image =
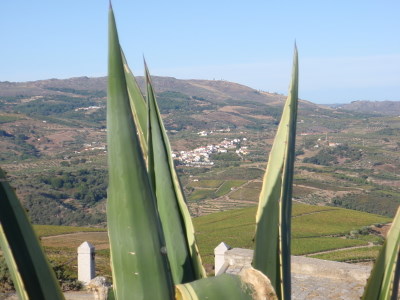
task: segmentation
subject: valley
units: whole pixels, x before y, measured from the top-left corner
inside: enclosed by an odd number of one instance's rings
[[[295,203],[292,216],[293,224],[292,251],[293,255],[300,255],[339,261],[352,262],[366,262],[374,260],[384,240],[384,230],[391,218],[338,208],[317,206]],[[254,218],[256,207],[252,206],[247,208],[229,210],[224,212],[211,214],[193,219],[196,233],[196,237],[203,262],[209,273],[213,273],[214,253],[214,248],[222,241],[233,247],[253,249],[253,239],[255,224]],[[35,229],[49,258],[57,263],[66,265],[71,274],[76,274],[77,263],[76,258],[76,249],[84,241],[88,241],[96,247],[96,263],[98,273],[111,277],[111,272],[109,264],[109,245],[107,231],[103,228],[42,225],[35,225]],[[325,230],[319,230],[323,224]],[[337,220],[342,221],[337,225]]]
[[[52,80],[21,83],[0,82],[0,162],[35,224],[90,226],[105,227],[105,205],[107,181],[105,105],[106,93],[106,78],[92,78],[83,77],[63,80]],[[256,204],[269,152],[281,112],[285,96],[256,90],[241,85],[220,80],[182,80],[166,77],[153,77],[159,105],[176,159],[176,167],[193,217]],[[349,208],[392,217],[400,202],[400,184],[398,170],[400,166],[400,119],[391,103],[392,114],[381,114],[374,104],[374,111],[348,110],[319,105],[300,100],[299,109],[293,198],[297,202],[324,206]],[[143,87],[143,77],[137,77],[138,83]]]

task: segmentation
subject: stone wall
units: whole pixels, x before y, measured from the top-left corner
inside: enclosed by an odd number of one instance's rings
[[[335,299],[350,300],[360,299],[371,270],[371,266],[352,264],[330,261],[298,256],[292,256],[291,260],[292,282],[292,300],[306,299],[321,300]],[[222,242],[215,250],[216,265],[215,266],[215,274],[219,275],[223,273],[236,274],[240,273],[244,269],[250,267],[253,255],[253,250],[237,248],[232,249]]]

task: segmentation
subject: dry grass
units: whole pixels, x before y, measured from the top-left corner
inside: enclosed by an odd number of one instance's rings
[[[343,248],[368,244],[366,240],[350,240],[328,236],[345,234],[354,229],[380,222],[388,222],[390,219],[375,215],[339,208],[315,206],[293,203],[293,245],[292,253],[297,254],[308,254],[326,250]],[[233,247],[252,248],[255,225],[255,213],[257,208],[253,206],[245,209],[232,210],[193,219],[197,234],[197,239],[204,264],[213,264],[213,250],[222,240]],[[50,252],[54,256],[65,256],[64,260],[76,255],[76,249],[82,242],[87,241],[94,245],[96,249],[96,259],[105,271],[109,273],[109,245],[107,232],[78,232],[55,236],[42,237],[42,244],[46,247],[46,252]],[[367,251],[366,250],[348,250],[352,259],[358,255],[363,258],[360,251]],[[347,257],[343,258],[330,253],[325,259],[331,259],[335,260],[350,259]],[[341,252],[341,256],[348,252]]]
[[[225,181],[221,180],[201,180],[199,181],[194,181],[189,183],[188,186],[192,187],[209,188],[217,188],[221,186],[221,184]]]
[[[293,197],[300,198],[304,197],[315,192],[315,189],[306,187],[305,186],[295,185],[293,187]]]
[[[259,198],[260,190],[243,187],[234,192],[230,195],[230,198],[237,200],[244,200],[257,202]]]
[[[76,248],[80,246],[84,241],[88,241],[90,243],[95,246],[96,250],[108,249],[109,247],[108,235],[107,232],[80,232],[76,233],[65,234],[56,236],[43,237],[42,240],[41,238],[43,246],[47,247]]]

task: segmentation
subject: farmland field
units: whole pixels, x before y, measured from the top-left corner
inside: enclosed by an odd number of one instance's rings
[[[221,186],[221,184],[225,181],[219,180],[202,180],[198,181],[192,181],[188,186],[192,187],[205,188],[217,188]]]
[[[233,199],[240,200],[244,200],[258,202],[260,191],[260,190],[243,187],[244,188],[240,188],[231,194],[231,198]]]
[[[326,206],[319,206],[303,204],[299,203],[295,203],[294,206],[294,208],[292,212],[292,217],[296,217],[304,214],[319,213],[317,212],[332,210],[336,210],[337,208]]]
[[[238,187],[244,184],[247,181],[239,180],[231,180],[229,181],[225,181],[219,188],[216,192],[216,195],[219,197],[224,195],[231,191],[232,188]]]
[[[371,214],[366,214],[361,212],[343,209],[336,210],[327,210],[317,213],[304,215],[293,219],[292,226],[292,237],[313,237],[335,235],[344,235],[355,229],[377,223],[384,223],[389,222],[389,218]]]
[[[43,246],[48,247],[74,248],[79,247],[83,241],[88,241],[98,249],[105,249],[109,248],[108,233],[106,232],[76,232],[78,233],[73,233],[62,235],[44,237],[41,239]]]
[[[364,235],[359,239],[347,239],[346,237],[351,231],[359,229],[363,227],[378,223],[386,223],[391,222],[389,218],[356,211],[330,207],[315,206],[295,203],[293,206],[292,233],[292,253],[298,255],[302,255],[314,253],[321,251],[357,246],[367,245],[368,243]],[[208,215],[193,219],[197,235],[200,252],[205,263],[211,264],[213,260],[213,250],[220,242],[224,242],[232,247],[245,248],[252,248],[255,226],[255,219],[256,207],[251,207],[247,208],[234,210]]]
[[[293,247],[292,254],[295,255],[303,255],[330,250],[341,248],[345,248],[357,246],[368,245],[368,242],[356,239],[348,239],[337,237],[318,237],[314,238],[292,238],[292,249]]]
[[[188,198],[188,201],[198,201],[204,199],[208,197],[214,193],[214,191],[209,189],[197,189],[193,191],[194,192],[190,194]]]
[[[106,78],[75,78],[67,80],[8,84],[1,82],[0,147],[0,161],[21,200],[27,209],[32,221],[38,224],[84,226],[105,226],[105,192],[107,184],[106,141]],[[284,95],[258,91],[223,81],[203,81],[200,89],[198,82],[157,77],[154,82],[162,115],[175,157],[177,172],[193,215],[198,216],[219,211],[252,205],[260,190],[268,156],[281,115]],[[303,203],[343,207],[392,217],[399,204],[399,151],[400,144],[399,133],[400,124],[398,114],[388,106],[377,113],[374,108],[369,113],[319,105],[300,100],[299,105],[299,120],[296,141],[296,153],[293,197]],[[189,153],[204,154],[202,149],[207,149],[209,163],[193,165],[180,160],[183,156],[194,159]],[[233,191],[238,186],[228,183],[236,180],[243,181],[241,191]],[[224,148],[225,154],[219,155],[217,149]],[[208,189],[213,192],[198,191]],[[144,87],[143,77],[140,84]]]
[[[379,246],[370,247],[355,249],[342,250],[323,254],[311,255],[311,257],[321,259],[327,260],[342,261],[348,262],[355,261],[353,262],[374,260],[377,256],[381,247]]]
[[[310,255],[317,258],[345,261],[357,259],[364,260],[373,260],[377,254],[379,246],[368,247],[369,243],[379,241],[380,237],[372,234],[361,235],[351,238],[347,238],[351,231],[356,231],[377,223],[388,223],[391,219],[381,216],[355,211],[332,207],[325,207],[294,203],[293,208],[293,217],[292,254],[297,255]],[[213,250],[219,243],[224,242],[232,247],[253,249],[253,239],[255,227],[255,220],[256,206],[246,208],[226,211],[207,215],[193,219],[199,248],[203,262],[208,265],[212,265],[214,259]],[[35,228],[50,259],[70,265],[71,269],[76,269],[76,249],[83,241],[88,241],[96,247],[96,263],[101,273],[110,277],[108,236],[105,229],[64,226],[47,226],[36,225]],[[317,254],[317,253],[330,250],[334,252]],[[366,247],[354,249],[344,249],[350,247]]]
[[[35,232],[36,232],[39,237],[51,236],[69,234],[69,233],[86,232],[96,232],[100,231],[105,232],[106,230],[105,228],[89,227],[84,227],[66,226],[44,225],[34,225]]]

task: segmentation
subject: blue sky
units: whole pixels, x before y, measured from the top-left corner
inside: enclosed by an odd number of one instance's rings
[[[170,76],[182,79],[221,79],[236,82],[261,90],[286,94],[291,72],[293,45],[297,40],[300,63],[300,98],[317,103],[340,103],[358,100],[400,100],[400,16],[400,1],[341,0],[331,1],[272,1],[268,0],[230,1],[205,0],[201,1],[181,0],[158,1],[154,0],[138,1],[113,0],[113,5],[120,37],[120,41],[131,67],[136,75],[143,75],[142,58],[144,54],[152,75]],[[80,76],[105,76],[107,68],[107,22],[108,0],[31,1],[14,0],[0,2],[0,81],[25,81],[54,78],[66,78]]]

